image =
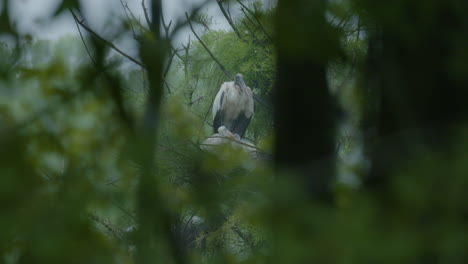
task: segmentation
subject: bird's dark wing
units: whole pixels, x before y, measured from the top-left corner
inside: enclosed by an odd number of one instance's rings
[[[220,100],[220,107],[221,109],[223,105],[224,95],[225,97],[225,92],[222,92]]]
[[[214,117],[213,118],[213,131],[214,133],[218,133],[218,128],[223,125],[224,121],[223,117],[224,115],[223,110],[222,112],[223,107],[223,103],[225,94],[225,92],[222,92],[220,100],[219,108],[217,110]]]
[[[234,122],[233,125],[232,132],[239,135],[242,138],[244,135],[246,130],[249,125],[253,115],[255,111],[256,105],[251,92],[250,93],[251,99],[253,106],[252,112],[248,111],[249,107],[246,108],[237,118]]]
[[[216,114],[213,121],[213,131],[214,133],[218,133],[218,128],[223,125],[223,112],[220,108],[216,113]]]
[[[234,120],[232,131],[230,132],[237,134],[242,138],[247,128],[250,123],[252,116],[248,117],[246,117],[242,112],[235,121]]]
[[[224,125],[224,121],[223,117],[224,115],[222,110],[220,108],[216,113],[216,114],[213,121],[213,131],[214,133],[218,133],[218,128]]]

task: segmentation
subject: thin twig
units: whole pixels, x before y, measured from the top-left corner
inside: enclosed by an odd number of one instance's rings
[[[85,47],[85,49],[89,57],[94,65],[97,65],[96,62],[92,56],[87,44],[86,43],[86,42],[83,36],[78,23],[75,18],[75,23],[79,33],[81,39]]]
[[[144,1],[146,0],[142,0],[141,4],[143,9],[145,18],[149,28],[150,24],[151,26],[151,21],[149,17],[147,9]]]
[[[106,183],[104,184],[107,185],[111,185],[115,187],[118,187],[114,184],[120,180],[120,177],[117,177],[113,179]]]
[[[166,83],[166,87],[168,88],[169,95],[170,94],[172,93],[168,85],[167,84],[166,79],[168,74],[173,61],[174,57],[176,53],[174,50],[169,57],[168,61],[165,67],[165,69],[163,73],[163,77],[164,81]]]
[[[128,216],[135,222],[137,222],[137,221],[134,215],[133,215],[122,207],[117,204],[118,203],[113,202],[111,203],[123,212]]]
[[[234,23],[224,8],[221,0],[216,0],[217,3],[221,11],[228,22],[233,29],[234,31],[240,39],[244,39],[243,38],[241,34],[236,27]]]
[[[134,37],[135,39],[136,37],[136,33],[133,26],[132,22],[129,15],[128,16],[127,10],[127,8],[129,12],[131,12],[127,4],[127,2],[125,2],[125,5],[123,1],[124,0],[120,0],[120,2],[124,11],[124,13],[127,19],[131,30]]]
[[[105,220],[100,218],[97,214],[93,213],[90,213],[89,215],[90,219],[100,224],[106,229],[108,234],[113,236],[118,239],[122,239],[122,235],[125,233],[121,228],[114,224],[109,220]]]
[[[188,104],[190,105],[188,106],[191,106],[195,103],[207,97],[205,96],[201,96]]]
[[[171,38],[182,28],[186,26],[188,23],[190,21],[196,17],[201,9],[207,4],[211,2],[211,0],[205,0],[205,1],[194,9],[192,11],[189,17],[191,19],[187,20],[182,20],[177,22],[173,28],[171,35]]]
[[[357,59],[357,55],[358,51],[357,52],[358,47],[355,46],[353,52],[353,56],[352,61],[350,75],[353,72],[356,64]],[[357,45],[359,45],[360,35],[360,17],[358,17],[357,32],[356,46]]]
[[[132,57],[116,47],[113,43],[105,39],[88,27],[81,21],[79,21],[74,13],[70,10],[76,22],[89,32],[95,37],[101,41],[102,41],[111,48],[113,49],[126,58],[143,68],[146,69],[146,67],[143,63]],[[167,70],[165,74],[165,76],[163,76],[163,80],[168,90],[169,94],[171,94],[172,93],[169,85],[166,78],[169,68],[167,68]],[[88,52],[89,55],[91,59],[96,64],[92,57],[90,53]],[[170,67],[170,63],[168,66]]]
[[[237,0],[237,2],[251,14],[258,24],[259,26],[267,37],[271,40],[272,38],[271,36],[264,27],[263,25],[258,18],[256,14],[252,11],[239,0]]]
[[[182,61],[183,61],[183,58],[177,53],[182,50],[180,49],[176,49],[172,48],[172,50],[178,58]]]
[[[245,9],[244,8],[240,8],[241,12],[243,13],[245,18],[254,26],[256,26],[254,30],[256,30],[253,32],[256,32],[260,26],[256,23],[253,21],[252,20],[248,14],[247,14]]]
[[[170,28],[172,24],[172,20],[171,19],[168,25],[166,25],[164,17],[162,10],[161,11],[161,19],[163,27],[165,31],[166,40],[167,39],[169,38],[169,34]]]
[[[205,49],[209,54],[211,57],[218,65],[226,76],[230,78],[228,79],[232,79],[232,75],[229,72],[214,55],[205,44],[198,35],[194,29],[192,24],[186,11],[185,13],[186,17],[189,24],[190,28],[194,34],[197,39],[198,39],[200,43]]]
[[[344,28],[352,17],[353,15],[354,14],[349,14],[348,17],[343,20],[342,20],[338,23],[337,28],[341,28],[345,29]]]
[[[255,40],[260,43],[260,41],[255,34],[250,28],[246,22],[244,21],[242,21],[243,24]]]
[[[123,56],[130,60],[136,64],[142,67],[145,67],[143,63],[132,57],[118,48],[111,42],[105,39],[95,32],[81,21],[78,19],[74,12],[70,9],[69,9],[76,23],[77,23],[85,29],[95,37],[106,44],[107,45]]]

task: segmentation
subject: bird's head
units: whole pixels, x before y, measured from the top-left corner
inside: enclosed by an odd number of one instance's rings
[[[221,136],[225,137],[229,137],[234,138],[234,136],[225,126],[221,126],[218,128],[218,132]]]
[[[234,80],[234,84],[242,88],[243,89],[245,89],[245,84],[244,79],[242,74],[238,73],[238,75],[237,73]]]

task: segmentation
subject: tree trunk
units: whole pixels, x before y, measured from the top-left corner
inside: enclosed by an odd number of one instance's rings
[[[375,116],[369,108],[367,115],[376,117],[372,121],[376,128],[377,141],[372,156],[372,167],[365,183],[379,189],[388,187],[388,178],[402,163],[406,162],[411,154],[422,146],[428,151],[441,152],[450,151],[454,144],[453,135],[458,125],[468,121],[467,66],[455,68],[458,57],[463,58],[463,54],[456,47],[468,47],[468,38],[457,37],[466,34],[468,27],[463,23],[450,3],[434,4],[427,5],[425,1],[412,1],[398,7],[376,6],[369,9],[382,31],[371,35],[367,75],[367,85],[367,90],[374,95],[380,106]],[[391,17],[381,14],[390,9],[394,11]],[[426,5],[427,9],[417,8]],[[408,9],[412,14],[408,18]],[[395,5],[390,2],[384,5]]]
[[[276,22],[278,46],[277,78],[274,88],[275,130],[275,165],[279,172],[289,168],[296,175],[299,183],[306,188],[306,192],[313,198],[328,202],[331,201],[330,183],[335,173],[334,145],[335,135],[334,104],[326,79],[326,68],[328,60],[336,53],[337,42],[325,21],[325,1],[288,1],[279,1],[277,20]]]

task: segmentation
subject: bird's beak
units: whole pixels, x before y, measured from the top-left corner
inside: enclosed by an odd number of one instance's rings
[[[235,137],[232,133],[232,131],[231,133],[228,129],[227,132],[227,133],[231,138],[235,138]]]

